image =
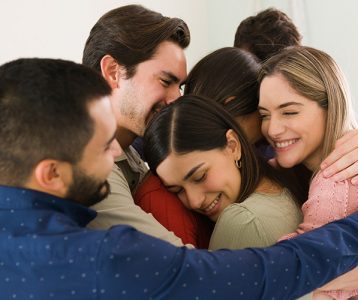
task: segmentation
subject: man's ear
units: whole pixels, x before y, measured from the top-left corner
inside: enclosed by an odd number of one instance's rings
[[[119,78],[125,74],[122,74],[124,70],[113,57],[109,55],[105,55],[101,60],[100,64],[102,76],[104,77],[112,89],[120,87],[119,86]]]
[[[240,160],[241,158],[241,145],[238,137],[234,130],[230,129],[226,132],[227,146],[227,148],[229,152],[229,153],[233,155],[234,160]]]
[[[35,166],[31,182],[29,182],[29,185],[33,185],[33,188],[41,191],[61,197],[63,197],[67,194],[68,187],[72,181],[72,171],[71,164],[67,162],[58,161],[58,160],[47,159],[40,162]]]

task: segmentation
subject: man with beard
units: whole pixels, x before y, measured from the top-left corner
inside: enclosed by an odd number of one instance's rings
[[[113,157],[121,153],[120,147],[115,139],[116,123],[113,115],[109,98],[111,91],[104,79],[98,81],[98,74],[69,62],[61,61],[33,59],[29,60],[23,59],[6,64],[2,67],[1,78],[1,147],[0,178],[2,184],[33,189],[42,191],[73,200],[86,206],[91,206],[105,198],[109,193],[109,185],[106,179],[113,164]]]
[[[150,214],[145,213],[141,208],[135,205],[132,196],[148,169],[135,149],[131,146],[137,136],[142,136],[148,121],[155,112],[180,96],[180,87],[186,77],[186,59],[183,50],[189,45],[190,37],[189,29],[184,21],[180,19],[167,17],[138,5],[127,5],[112,10],[103,15],[93,27],[86,42],[83,54],[83,64],[99,72],[106,80],[112,89],[111,100],[117,123],[117,140],[126,154],[116,158],[116,163],[108,179],[111,186],[111,195],[93,207],[98,214],[95,220],[88,225],[92,228],[105,229],[117,224],[128,224],[143,232],[165,240],[177,245],[182,245],[181,240],[168,231]]]
[[[143,234],[128,226],[115,226],[106,230],[92,230],[85,227],[97,214],[87,207],[102,199],[109,192],[106,178],[120,149],[115,141],[116,123],[108,97],[110,88],[99,74],[83,66],[68,61],[45,59],[21,59],[0,66],[0,281],[1,299],[117,299],[123,297],[130,299],[216,299],[224,297],[231,299],[242,296],[246,299],[293,299],[310,291],[358,265],[358,242],[356,235],[358,228],[358,214],[287,241],[270,248],[212,252],[176,247],[158,239]]]

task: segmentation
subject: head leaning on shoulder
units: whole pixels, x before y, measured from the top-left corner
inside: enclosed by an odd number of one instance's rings
[[[169,190],[177,194],[186,206],[208,215],[214,220],[218,217],[219,212],[210,211],[204,208],[217,197],[217,201],[224,201],[228,204],[242,201],[252,193],[261,178],[261,167],[254,153],[250,144],[233,118],[221,105],[211,100],[192,95],[187,95],[180,98],[175,102],[161,110],[150,123],[144,135],[145,142],[144,152],[151,170],[159,176]],[[203,202],[199,195],[194,195],[195,189],[192,183],[201,181],[212,182],[212,176],[221,180],[216,181],[216,187],[207,185],[205,194],[207,199]],[[198,199],[199,202],[195,203],[191,199]],[[179,187],[186,186],[185,190]]]
[[[115,121],[108,97],[111,93],[111,89],[102,77],[86,67],[68,61],[49,59],[19,59],[5,64],[0,67],[0,139],[1,143],[0,156],[0,185],[29,188],[64,198],[68,198],[85,205],[90,205],[99,200],[108,193],[108,184],[106,180],[113,164],[113,155],[117,155],[120,149],[117,143],[113,141],[116,128]]]
[[[264,63],[259,77],[260,85],[260,91],[259,110],[262,117],[262,132],[276,150],[278,163],[284,167],[289,168],[300,163],[304,164],[312,171],[316,171],[320,163],[334,148],[335,143],[346,131],[355,127],[355,121],[352,116],[351,101],[346,81],[343,73],[332,57],[322,51],[309,47],[298,46],[287,48]]]
[[[118,126],[128,130],[136,135],[143,135],[146,124],[154,112],[180,96],[180,86],[186,78],[186,60],[183,50],[189,45],[190,39],[189,29],[184,21],[178,18],[165,17],[159,13],[138,5],[128,5],[111,10],[101,17],[91,30],[83,52],[83,64],[101,72],[113,90],[112,100]]]

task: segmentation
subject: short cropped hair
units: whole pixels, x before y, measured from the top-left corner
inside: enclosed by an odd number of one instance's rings
[[[301,44],[302,37],[297,28],[289,17],[281,11],[274,8],[270,8],[260,12],[256,15],[247,18],[240,23],[237,29],[235,36],[234,46],[248,51],[254,54],[262,61],[267,59],[279,51],[288,46],[296,46]]]
[[[54,159],[68,162],[74,164],[81,159],[85,147],[93,135],[94,131],[94,123],[88,112],[88,104],[110,94],[111,90],[105,80],[96,72],[84,66],[68,61],[49,59],[19,59],[0,66],[0,184],[15,186],[22,186],[28,179],[34,167],[41,161],[45,159]]]
[[[112,10],[108,12],[99,19],[92,29],[85,45],[82,62],[86,65],[100,72],[101,70],[100,63],[102,58],[106,55],[110,55],[121,65],[125,67],[127,78],[131,78],[135,73],[137,65],[152,58],[159,44],[165,41],[170,41],[175,43],[184,49],[190,44],[190,32],[185,22],[178,18],[170,18],[139,5],[127,5]]]

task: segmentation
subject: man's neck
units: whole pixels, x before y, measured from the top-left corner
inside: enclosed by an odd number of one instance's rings
[[[117,130],[116,138],[123,150],[126,150],[133,142],[137,136],[132,132],[127,129],[123,128],[124,127],[119,127]]]

